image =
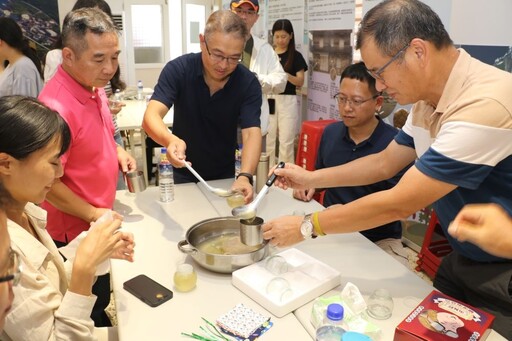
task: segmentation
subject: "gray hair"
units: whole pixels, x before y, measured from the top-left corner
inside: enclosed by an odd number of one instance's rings
[[[103,11],[97,8],[81,8],[73,11],[67,14],[64,20],[62,31],[62,37],[63,47],[67,47],[73,50],[77,54],[79,55],[88,48],[87,42],[85,37],[88,32],[99,35],[107,33],[113,33],[118,34],[118,29],[110,17]]]
[[[205,37],[218,32],[226,34],[230,34],[235,36],[245,41],[249,34],[249,31],[244,21],[239,16],[232,12],[228,10],[219,10],[212,13],[208,19],[206,24],[204,33]]]
[[[432,43],[438,50],[453,44],[453,43],[442,22],[439,17],[429,6],[418,0],[385,0],[374,7],[366,13],[360,25],[357,37],[356,49],[360,49],[366,42],[369,38],[373,38],[374,41],[379,50],[385,55],[392,56],[409,43],[415,38],[419,38]]]

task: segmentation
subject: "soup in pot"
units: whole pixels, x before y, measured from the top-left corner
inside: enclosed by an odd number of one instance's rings
[[[248,246],[244,244],[240,241],[240,236],[236,233],[229,233],[227,234],[223,234],[204,241],[197,245],[197,249],[204,253],[211,254],[228,255],[232,255],[245,254],[253,252],[261,248],[260,244],[257,246]]]

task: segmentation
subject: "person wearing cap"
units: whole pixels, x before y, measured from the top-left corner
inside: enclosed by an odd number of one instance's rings
[[[173,173],[175,183],[197,182],[196,178],[184,166],[184,161],[189,161],[197,172],[206,180],[230,178],[235,177],[235,147],[237,140],[237,124],[241,127],[244,148],[240,172],[231,188],[243,191],[246,203],[253,199],[253,175],[260,158],[262,140],[260,121],[262,94],[261,87],[256,76],[240,63],[246,38],[249,33],[246,25],[238,16],[227,10],[221,10],[211,14],[206,23],[204,33],[199,35],[201,52],[186,54],[168,62],[160,74],[154,93],[148,104],[143,121],[143,128],[154,141],[167,148],[168,159],[175,168]],[[174,119],[171,133],[163,122],[163,118],[174,105]]]
[[[263,97],[261,111],[261,125],[262,135],[264,136],[268,133],[269,114],[274,114],[269,111],[268,96],[282,93],[285,89],[287,81],[287,75],[284,71],[280,63],[279,58],[272,47],[267,41],[252,34],[249,34],[244,49],[242,63],[256,75],[261,85]],[[246,24],[249,31],[250,32],[259,17],[259,0],[232,0],[230,4],[231,10],[239,16]]]

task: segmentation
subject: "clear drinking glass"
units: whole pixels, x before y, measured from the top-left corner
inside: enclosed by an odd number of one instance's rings
[[[394,305],[391,295],[388,290],[384,289],[376,289],[371,295],[368,299],[367,307],[367,311],[368,315],[376,319],[383,320],[387,319],[391,317]]]

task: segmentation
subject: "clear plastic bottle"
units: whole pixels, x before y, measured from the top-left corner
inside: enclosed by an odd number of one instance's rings
[[[137,100],[142,100],[144,99],[143,92],[143,84],[141,80],[138,80],[137,85]]]
[[[168,160],[166,154],[166,148],[161,148],[160,161],[158,167],[159,173],[159,177],[160,201],[165,202],[169,202],[174,200],[174,187],[173,170],[172,166]]]
[[[117,103],[121,102],[122,98],[121,100],[121,90],[119,89],[117,89],[115,90],[114,99],[116,102]]]
[[[241,169],[241,160],[242,150],[242,146],[241,144],[237,147],[239,148],[235,150],[235,177],[240,173]]]
[[[316,331],[316,341],[340,341],[343,335],[347,329],[345,322],[343,321],[344,313],[344,309],[342,305],[335,303],[333,303],[328,305],[326,312],[326,315],[323,322],[320,326]]]

